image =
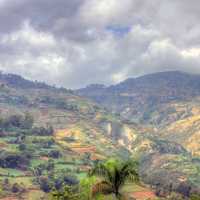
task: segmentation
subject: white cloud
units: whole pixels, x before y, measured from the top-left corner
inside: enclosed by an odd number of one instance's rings
[[[39,47],[43,47],[48,46],[48,47],[57,45],[56,44],[56,42],[54,38],[50,33],[46,33],[41,31],[37,31],[32,27],[30,25],[28,21],[25,21],[22,26],[21,29],[16,31],[9,34],[4,35],[1,40],[1,43],[6,44],[13,44],[20,41],[26,44],[27,45],[36,46],[37,48]]]
[[[86,23],[87,23],[99,26],[97,25],[99,25],[103,26],[108,25],[111,23],[122,23],[124,18],[129,15],[131,14],[131,9],[133,5],[133,1],[129,0],[123,0],[123,4],[121,1],[117,0],[108,0],[110,1],[104,0],[100,0],[102,1],[96,0],[88,0],[83,6],[80,13]]]
[[[186,58],[200,58],[200,48],[189,48],[191,49],[186,49],[181,51],[181,55]]]
[[[200,14],[199,6],[200,2],[195,0],[192,4],[185,0],[154,1],[134,0],[123,0],[123,2],[118,0],[75,0],[71,1],[61,0],[28,0],[30,1],[23,0],[19,1],[11,0],[6,1],[0,0],[0,69],[9,72],[21,74],[29,78],[43,80],[49,83],[62,85],[66,87],[82,87],[91,83],[99,83],[112,84],[131,76],[136,76],[157,71],[170,70],[181,70],[200,73],[199,63],[200,65],[200,42],[199,38],[200,30],[199,20]]]

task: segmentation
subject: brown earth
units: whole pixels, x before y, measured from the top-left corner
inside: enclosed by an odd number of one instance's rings
[[[96,151],[96,147],[92,146],[88,146],[90,147],[72,147],[71,149],[76,152],[81,154],[86,153],[95,153]]]
[[[138,192],[134,192],[130,194],[132,195],[129,195],[137,200],[148,200],[146,199],[151,200],[153,200],[157,198],[154,192],[150,191],[142,191]]]

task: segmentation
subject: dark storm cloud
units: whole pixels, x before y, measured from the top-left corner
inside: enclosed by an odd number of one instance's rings
[[[98,82],[108,84],[117,82],[131,76],[136,76],[157,71],[172,70],[179,70],[200,73],[200,4],[199,0],[187,1],[189,0],[172,0],[164,1],[156,0],[152,1],[142,0],[123,0],[123,2],[118,0],[51,0],[0,0],[0,69],[7,72],[17,73],[23,75],[28,78],[43,80],[53,84],[62,85],[66,87],[80,87],[90,83]]]
[[[76,35],[80,34],[81,26],[77,20],[76,22],[76,15],[78,15],[78,11],[80,6],[84,3],[84,0],[72,0],[74,1],[64,0],[19,0],[21,1],[14,0],[9,0],[2,5],[0,14],[1,32],[6,32],[13,31],[19,28],[25,20],[29,20],[30,24],[38,30],[54,32],[55,34],[72,36],[72,32]],[[80,30],[75,26],[79,26]]]

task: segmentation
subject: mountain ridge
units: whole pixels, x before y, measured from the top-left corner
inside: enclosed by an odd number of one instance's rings
[[[152,132],[160,137],[164,136],[165,139],[174,140],[179,143],[184,145],[188,149],[193,152],[192,148],[195,147],[197,154],[200,154],[200,144],[195,143],[194,137],[195,139],[198,134],[198,120],[195,121],[198,117],[200,113],[199,107],[200,103],[200,75],[189,74],[185,72],[175,71],[169,71],[167,72],[161,72],[142,76],[142,77],[128,79],[118,84],[103,88],[88,88],[77,90],[76,93],[89,99],[103,106],[111,112],[119,114],[121,118],[147,126],[152,127]],[[176,137],[176,131],[179,137]],[[187,141],[191,141],[192,145]],[[182,123],[181,120],[185,120]]]

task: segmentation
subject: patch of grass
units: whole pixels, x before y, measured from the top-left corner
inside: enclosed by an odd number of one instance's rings
[[[140,192],[145,191],[146,188],[142,186],[132,183],[129,183],[125,185],[123,189],[123,192],[127,193],[126,192],[128,193],[129,192]]]
[[[24,199],[29,200],[35,200],[44,199],[48,199],[47,194],[46,194],[40,190],[28,190],[27,193],[26,192],[23,196]]]
[[[16,177],[19,176],[23,176],[24,174],[24,172],[19,170],[13,169],[4,168],[0,168],[0,173],[2,177],[3,175],[6,176],[12,176]]]
[[[15,178],[9,178],[10,183],[12,184],[17,183],[25,185],[26,189],[27,188],[33,187],[33,181],[34,177],[17,177]]]
[[[55,170],[60,171],[61,170],[65,170],[69,169],[69,171],[72,171],[76,169],[76,165],[70,164],[56,164],[55,166]]]
[[[5,137],[1,137],[0,140],[1,141],[9,142],[17,138],[13,136],[7,136]]]
[[[46,162],[46,161],[39,159],[32,159],[30,165],[31,167],[35,167],[41,164],[47,163]]]
[[[14,152],[19,152],[18,145],[19,144],[9,144],[6,149],[7,151]]]
[[[87,177],[87,173],[83,172],[77,174],[77,178],[80,180],[86,178]]]

